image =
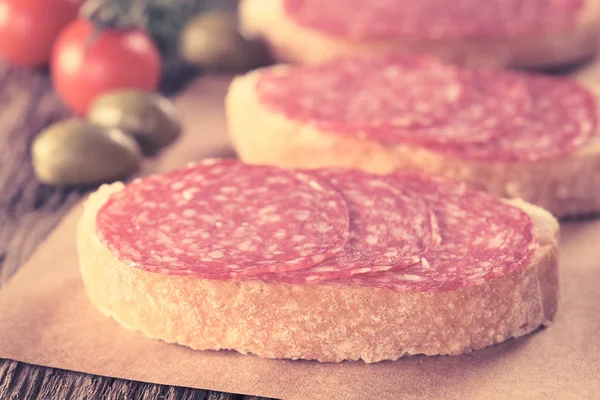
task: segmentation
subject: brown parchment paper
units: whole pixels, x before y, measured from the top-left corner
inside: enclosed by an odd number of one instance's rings
[[[0,291],[0,357],[106,376],[157,383],[289,399],[409,399],[413,398],[440,399],[585,399],[600,398],[600,219],[563,224],[561,251],[562,302],[554,325],[531,335],[467,355],[454,357],[416,357],[370,365],[359,362],[329,364],[301,361],[266,360],[229,352],[200,352],[147,339],[140,334],[127,331],[95,310],[88,301],[79,276],[75,243],[75,225],[80,212],[79,207],[67,217],[30,260]],[[208,156],[232,155],[226,140],[222,103],[227,80],[211,78],[199,81],[177,99],[187,129],[184,138],[160,159],[150,164],[148,169],[162,171]]]

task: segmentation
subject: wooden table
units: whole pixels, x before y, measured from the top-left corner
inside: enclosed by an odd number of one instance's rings
[[[0,288],[29,256],[68,211],[87,192],[82,189],[69,189],[48,187],[39,183],[32,170],[29,151],[31,143],[36,134],[47,125],[69,115],[52,91],[47,74],[41,71],[14,70],[0,65]],[[215,400],[260,399],[256,397],[128,381],[32,365],[0,358],[0,399],[132,399],[208,399]],[[177,64],[166,66],[163,93],[174,94],[194,73]]]

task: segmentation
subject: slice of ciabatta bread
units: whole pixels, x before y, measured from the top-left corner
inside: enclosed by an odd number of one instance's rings
[[[538,205],[559,217],[593,214],[600,210],[600,134],[596,135],[581,148],[566,156],[541,160],[536,162],[514,161],[509,162],[468,159],[410,144],[387,144],[372,140],[326,132],[308,124],[288,118],[261,103],[256,88],[262,70],[257,70],[236,78],[232,83],[226,98],[227,119],[231,141],[240,158],[247,163],[272,164],[287,168],[298,168],[341,167],[362,169],[369,172],[383,174],[398,170],[413,170],[442,175],[466,182],[473,187],[505,198],[521,198],[528,202]]]
[[[284,0],[242,0],[239,9],[240,20],[243,31],[250,35],[263,38],[271,47],[278,60],[308,64],[319,63],[339,56],[351,54],[375,54],[393,51],[403,53],[435,55],[445,60],[465,65],[503,66],[543,68],[571,63],[589,57],[596,52],[598,46],[600,22],[600,2],[593,0],[586,0],[577,20],[571,27],[558,30],[504,37],[472,37],[452,39],[448,38],[431,39],[411,37],[395,37],[376,39],[349,40],[300,25],[287,15],[284,8]]]
[[[230,349],[269,358],[310,359],[326,362],[361,359],[369,363],[415,354],[458,354],[492,345],[530,332],[551,322],[557,310],[558,292],[557,247],[559,228],[557,222],[547,211],[519,200],[512,200],[511,204],[524,210],[534,221],[539,246],[529,264],[510,273],[478,285],[452,291],[438,292],[403,292],[367,286],[348,286],[339,282],[301,285],[266,282],[258,279],[212,280],[147,272],[121,263],[101,242],[96,233],[96,216],[111,194],[124,189],[122,183],[103,186],[87,200],[77,229],[77,238],[81,272],[87,293],[96,307],[128,329],[139,331],[149,337],[202,350]]]

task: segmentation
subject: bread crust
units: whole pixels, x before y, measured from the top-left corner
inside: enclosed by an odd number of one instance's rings
[[[523,335],[551,322],[557,310],[558,292],[557,247],[559,228],[555,219],[546,211],[518,200],[511,202],[527,212],[534,220],[540,245],[529,264],[511,273],[483,284],[454,291],[432,293],[402,292],[372,287],[353,287],[338,283],[303,285],[264,282],[257,279],[219,281],[151,273],[121,264],[97,238],[95,226],[97,212],[111,194],[124,188],[121,183],[103,186],[86,201],[83,215],[78,223],[77,238],[81,273],[89,298],[99,310],[129,329],[139,331],[149,337],[202,350],[230,349],[269,358],[307,359],[331,362],[361,359],[368,363],[394,359],[410,354],[458,354],[481,348]]]
[[[597,189],[600,185],[600,134],[596,136],[582,148],[565,157],[532,162],[513,162],[470,160],[420,147],[402,144],[385,144],[370,140],[329,133],[289,119],[270,110],[261,103],[255,89],[261,71],[257,70],[235,79],[231,84],[226,100],[227,121],[231,140],[240,158],[247,163],[272,164],[287,168],[312,168],[332,166],[361,169],[369,172],[383,174],[398,170],[410,170],[442,175],[463,181],[476,188],[504,198],[521,198],[528,202],[538,205],[559,217],[576,216],[594,214],[600,212],[600,196]],[[286,66],[277,66],[272,68],[289,68]]]
[[[381,40],[350,41],[300,26],[287,17],[283,9],[283,0],[242,0],[239,7],[239,12],[241,27],[247,34],[265,39],[270,45],[274,54],[279,60],[306,64],[319,63],[339,56],[358,53],[373,54],[391,51],[435,55],[446,61],[471,66],[507,66],[531,68],[545,68],[568,64],[588,58],[595,53],[598,47],[600,18],[600,2],[593,0],[587,0],[579,20],[574,26],[564,30],[506,38],[492,39],[478,38],[455,40],[432,40],[408,38],[393,38]]]

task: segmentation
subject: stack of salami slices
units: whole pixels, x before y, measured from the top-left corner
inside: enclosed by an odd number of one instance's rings
[[[126,186],[119,183],[103,187],[89,198],[77,232],[82,276],[90,299],[99,309],[128,328],[143,331],[147,336],[200,349],[232,349],[265,357],[336,361],[361,359],[367,362],[398,358],[408,354],[457,354],[488,346],[527,333],[551,321],[556,310],[557,293],[556,246],[558,225],[550,213],[522,201],[503,201],[458,182],[411,173],[376,175],[350,169],[286,170],[274,166],[250,165],[234,160],[211,160],[165,174],[137,180]]]
[[[240,4],[240,20],[245,33],[263,38],[271,47],[275,56],[282,60],[308,64],[319,63],[352,54],[374,55],[384,53],[429,54],[458,64],[484,66],[551,67],[575,62],[589,57],[596,52],[600,35],[600,3],[595,0],[405,0],[401,1],[393,0],[242,0]]]
[[[600,198],[596,189],[600,184],[600,141],[598,137],[598,112],[596,100],[590,91],[572,80],[530,73],[453,66],[427,57],[384,55],[376,57],[352,56],[313,66],[293,66],[281,65],[255,71],[234,80],[226,100],[230,135],[238,154],[245,162],[277,165],[292,168],[337,167],[358,168],[375,173],[387,173],[399,170],[414,170],[454,178],[501,197],[521,198],[545,208],[560,217],[600,212]]]

